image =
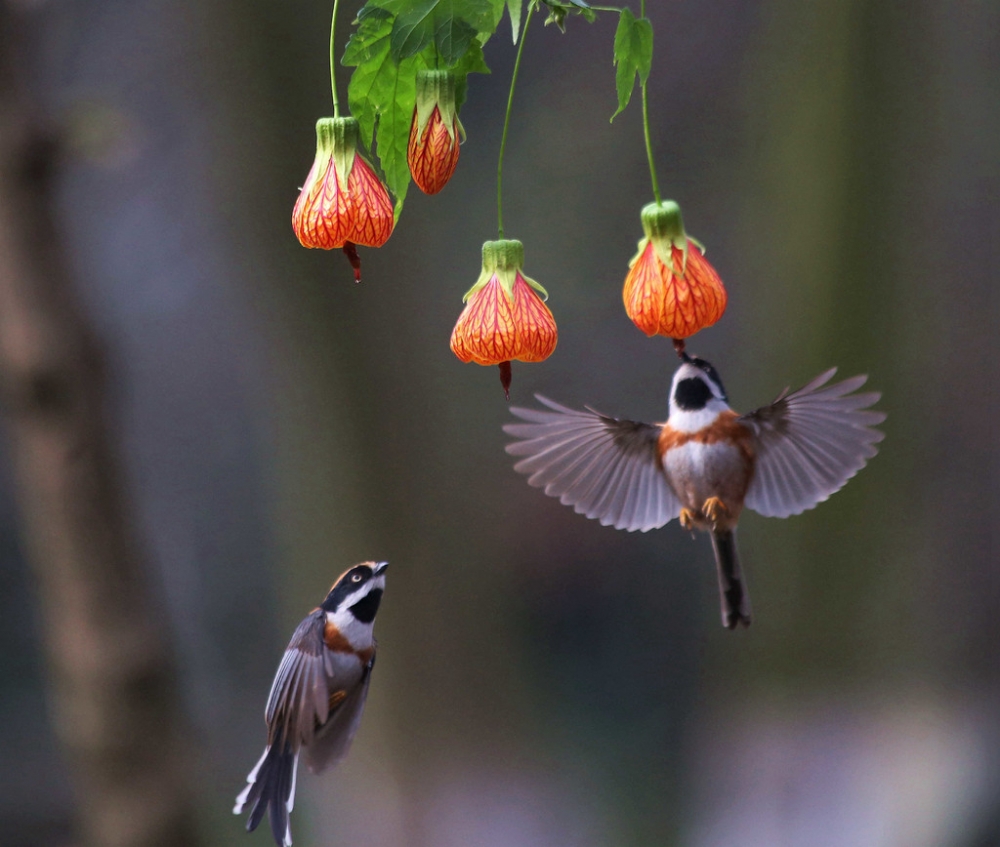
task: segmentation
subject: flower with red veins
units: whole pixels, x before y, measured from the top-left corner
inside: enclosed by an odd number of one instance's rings
[[[643,208],[641,218],[646,237],[640,241],[624,285],[623,296],[626,312],[635,325],[649,336],[664,335],[679,342],[719,320],[726,308],[727,294],[719,276],[703,255],[703,248],[684,232],[679,205],[671,201],[660,204],[652,203]]]
[[[412,179],[425,194],[436,194],[445,186],[455,170],[459,156],[460,140],[464,140],[464,130],[457,116],[455,97],[455,76],[449,71],[423,70],[418,72],[416,82],[416,98],[407,153],[407,159]]]
[[[479,279],[464,297],[465,306],[452,332],[450,345],[453,352],[462,362],[474,362],[481,365],[499,365],[504,392],[509,396],[510,362],[515,359],[526,362],[539,362],[549,357],[556,347],[558,334],[555,319],[543,300],[548,297],[543,287],[523,274],[523,244],[516,240],[487,241],[483,246],[483,267]]]
[[[292,219],[293,229],[304,247],[325,249],[346,248],[350,244],[379,248],[391,235],[394,224],[394,208],[387,189],[362,155],[357,152],[358,136],[358,121],[351,117],[321,118],[316,124],[317,148],[315,160],[293,210]]]

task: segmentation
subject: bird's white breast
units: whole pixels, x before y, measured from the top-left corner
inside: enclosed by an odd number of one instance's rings
[[[329,678],[335,681],[336,687],[344,689],[350,689],[360,680],[363,672],[363,662],[356,653],[325,650],[324,657],[326,672]]]
[[[664,470],[672,489],[686,508],[700,510],[705,500],[713,496],[727,498],[733,486],[742,488],[745,476],[745,462],[738,448],[730,443],[722,441],[707,444],[692,440],[667,450],[663,457]]]

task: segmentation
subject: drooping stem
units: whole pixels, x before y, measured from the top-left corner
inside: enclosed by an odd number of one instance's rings
[[[651,140],[647,88],[647,81],[641,81],[642,109],[645,143],[654,198],[658,206],[662,203],[659,189]],[[646,17],[645,0],[641,0],[640,7],[640,17]]]
[[[502,177],[503,161],[506,144],[515,86],[518,74],[527,33],[534,9],[534,4],[529,2],[527,15],[521,33],[521,38],[512,75],[503,129],[497,172],[497,197],[498,219],[498,231],[500,240],[504,239],[504,231],[502,213]]]
[[[336,83],[335,66],[336,55],[335,54],[335,36],[336,22],[339,0],[334,0],[331,23],[330,42],[330,72],[333,106],[334,117],[339,117],[339,103]]]

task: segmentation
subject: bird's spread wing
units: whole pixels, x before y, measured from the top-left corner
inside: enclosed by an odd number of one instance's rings
[[[316,610],[301,623],[294,633],[277,671],[267,702],[265,717],[269,730],[268,745],[285,737],[297,750],[299,744],[308,744],[312,739],[316,727],[325,723],[329,715],[330,701],[329,687],[324,660],[325,646],[323,640],[325,616],[321,610]]]
[[[664,525],[680,513],[680,504],[668,485],[659,465],[657,450],[659,427],[605,416],[591,410],[579,411],[565,407],[537,394],[537,399],[551,411],[512,407],[510,412],[527,423],[511,423],[504,426],[504,431],[518,439],[505,447],[509,454],[524,457],[514,465],[515,470],[529,476],[528,482],[583,514],[619,529],[647,531]]]
[[[366,668],[361,679],[335,708],[327,723],[318,731],[308,750],[308,766],[313,773],[319,773],[331,764],[341,759],[348,752],[360,722],[367,695],[371,672],[374,662],[374,656]]]
[[[885,435],[872,427],[886,420],[883,412],[868,410],[881,396],[879,392],[853,393],[865,383],[867,376],[857,376],[832,384],[827,384],[836,371],[833,367],[802,388],[789,394],[787,390],[772,403],[740,418],[755,434],[756,462],[754,474],[747,492],[744,505],[765,516],[786,517],[810,509],[841,488],[877,451],[875,446]]]

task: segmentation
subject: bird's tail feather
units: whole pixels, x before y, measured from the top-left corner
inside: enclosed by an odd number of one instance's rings
[[[736,544],[735,529],[716,529],[711,532],[712,543],[715,554],[718,574],[721,604],[722,624],[729,629],[735,629],[738,625],[749,626],[751,622],[751,612],[749,596],[744,584]]]
[[[254,831],[262,820],[265,812],[269,812],[272,833],[279,847],[291,847],[289,816],[293,809],[298,755],[287,742],[274,743],[266,748],[263,755],[247,778],[248,785],[238,797],[233,812],[238,815],[249,808],[247,831]]]

